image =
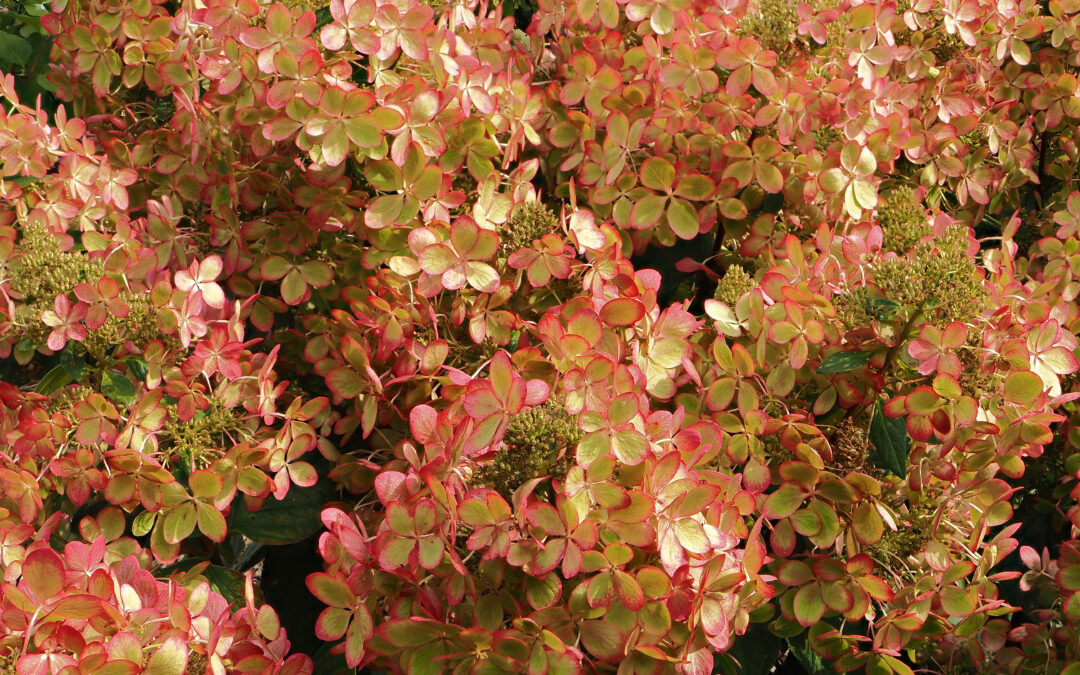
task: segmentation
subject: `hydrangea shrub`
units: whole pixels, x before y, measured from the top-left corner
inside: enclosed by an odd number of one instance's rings
[[[758,673],[789,652],[810,672],[1080,672],[1080,430],[1077,344],[1080,286],[1080,4],[1072,0],[812,0],[539,0],[533,12],[478,0],[296,0],[58,0],[15,4],[2,14],[0,176],[0,673],[345,673],[357,669],[410,673]],[[321,649],[294,649],[292,608],[263,602],[272,569],[255,565],[269,548],[314,540],[321,563],[303,582],[319,608],[313,631]]]

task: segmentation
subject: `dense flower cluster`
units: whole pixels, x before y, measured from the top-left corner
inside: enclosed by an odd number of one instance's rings
[[[0,500],[0,671],[19,673],[310,673],[365,667],[407,673],[707,673],[769,663],[788,650],[815,672],[1072,672],[1080,661],[1080,453],[1077,335],[1080,330],[1080,80],[1080,4],[1063,0],[812,0],[541,0],[521,27],[485,0],[298,0],[60,0],[24,8],[12,45],[49,46],[50,71],[32,84],[51,98],[26,99],[31,56],[0,79]],[[305,581],[319,602],[316,658],[290,652],[287,608],[262,604],[254,568],[265,547],[317,538],[322,567]],[[775,647],[739,647],[768,632]]]

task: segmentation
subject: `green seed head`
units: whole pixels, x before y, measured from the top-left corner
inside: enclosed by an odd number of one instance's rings
[[[759,40],[763,48],[776,52],[781,63],[792,58],[791,40],[795,36],[798,23],[797,4],[788,0],[760,0],[755,8],[748,11],[738,24],[738,34],[743,37],[753,37]]]
[[[530,480],[544,476],[563,478],[569,468],[568,450],[578,443],[581,435],[576,418],[571,416],[557,403],[550,400],[545,404],[530,409],[514,416],[509,423],[504,438],[504,446],[490,463],[480,466],[473,475],[473,485],[490,487],[508,499],[518,487]]]
[[[507,256],[519,249],[529,247],[534,240],[557,231],[559,227],[558,219],[549,208],[539,202],[524,202],[516,206],[505,229],[500,235],[500,255]]]
[[[884,236],[883,249],[902,254],[913,248],[918,241],[931,233],[932,229],[924,209],[916,202],[913,191],[909,187],[903,186],[888,191],[883,195],[883,199],[877,210]]]
[[[193,419],[187,422],[180,421],[173,409],[160,437],[163,452],[162,456],[166,458],[174,454],[180,456],[180,463],[190,471],[208,468],[213,462],[221,457],[236,443],[249,440],[250,433],[237,416],[218,399],[211,397],[208,409],[197,413]]]
[[[743,295],[753,289],[755,285],[754,279],[746,272],[742,266],[736,264],[729,267],[722,278],[718,283],[714,295],[714,299],[733,307]]]

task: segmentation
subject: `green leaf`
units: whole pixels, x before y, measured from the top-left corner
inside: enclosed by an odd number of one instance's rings
[[[895,317],[896,310],[900,308],[899,303],[883,298],[866,298],[865,303],[865,309],[873,318],[883,321],[892,321]]]
[[[766,675],[771,672],[778,661],[784,649],[784,642],[779,638],[771,633],[762,624],[751,624],[747,633],[743,638],[734,640],[731,650],[727,653],[737,659],[741,667],[737,672],[741,675]]]
[[[330,650],[333,645],[324,642],[321,648],[312,656],[314,663],[314,672],[327,675],[356,675],[356,669],[349,668],[344,653],[335,654],[331,654]]]
[[[237,571],[221,566],[212,564],[203,571],[202,575],[210,584],[212,589],[221,594],[235,609],[244,605],[244,575]]]
[[[348,138],[359,147],[364,148],[375,148],[382,142],[383,138],[380,128],[370,116],[365,115],[349,119],[346,123],[346,127],[348,134]]]
[[[611,438],[611,449],[613,453],[621,462],[631,465],[639,464],[645,459],[648,448],[648,441],[641,433],[633,429],[627,429],[616,432]]]
[[[674,233],[683,240],[690,240],[697,236],[700,228],[697,211],[687,202],[678,198],[672,199],[667,211],[668,223]]]
[[[40,380],[35,388],[36,393],[42,394],[47,396],[73,381],[72,377],[62,365],[58,365],[52,369]]]
[[[293,306],[298,305],[307,291],[307,284],[300,272],[297,268],[293,268],[284,278],[281,284],[281,297],[288,305]]]
[[[407,671],[409,675],[441,675],[446,672],[443,661],[448,649],[444,642],[432,642],[412,652],[409,658]]]
[[[768,496],[761,509],[763,515],[768,518],[776,520],[786,518],[795,512],[805,500],[806,494],[794,484],[786,483]]]
[[[40,548],[28,553],[22,563],[22,582],[19,586],[32,593],[32,599],[42,604],[58,594],[63,590],[65,583],[65,567],[62,559],[56,552],[48,548]]]
[[[189,479],[189,488],[194,496],[203,499],[211,499],[217,496],[222,489],[223,481],[217,474],[209,470],[201,469],[192,473]]]
[[[643,229],[654,226],[660,219],[663,214],[667,204],[668,198],[656,195],[649,195],[639,199],[631,210],[630,219],[631,228],[639,229]]]
[[[696,174],[691,174],[679,181],[675,191],[678,196],[687,199],[698,201],[706,200],[715,190],[715,185],[709,177]]]
[[[596,460],[609,454],[610,447],[607,435],[601,432],[594,432],[587,434],[580,440],[576,449],[576,457],[578,464],[587,469]]]
[[[467,156],[466,161],[466,165],[469,172],[477,181],[482,181],[494,172],[494,165],[490,160],[474,152],[470,152]]]
[[[856,536],[860,542],[867,546],[871,546],[879,541],[883,535],[884,527],[882,520],[876,509],[870,502],[864,501],[853,511],[851,525]]]
[[[141,511],[134,519],[132,523],[132,534],[137,537],[143,536],[150,532],[154,525],[157,516],[157,512]]]
[[[676,174],[674,166],[666,160],[660,157],[650,157],[643,162],[640,173],[641,183],[648,188],[662,192],[670,190],[674,183]]]
[[[178,636],[174,636],[165,640],[152,655],[147,663],[146,667],[142,672],[147,675],[181,675],[187,667],[188,653],[188,648],[184,639]]]
[[[1062,568],[1058,574],[1056,579],[1060,587],[1068,591],[1075,591],[1080,590],[1080,565],[1069,565]]]
[[[326,376],[327,385],[333,393],[346,399],[351,399],[361,394],[367,388],[367,383],[351,368],[347,366],[341,366],[331,371]]]
[[[192,534],[197,524],[197,512],[191,501],[180,504],[165,517],[161,526],[163,527],[162,533],[166,542],[170,544],[178,543]]]
[[[212,540],[219,543],[223,541],[227,533],[227,524],[224,516],[212,505],[201,502],[196,505],[198,527],[201,532]]]
[[[830,675],[836,672],[832,664],[812,649],[807,635],[803,634],[787,639],[788,646],[791,652],[809,675]]]
[[[885,416],[880,398],[875,405],[869,433],[869,439],[873,446],[873,450],[870,454],[870,458],[876,466],[889,471],[901,478],[906,478],[906,467],[910,443],[904,420],[900,418],[892,418]]]
[[[558,574],[550,574],[542,579],[536,579],[532,577],[526,577],[526,597],[530,606],[536,609],[540,609],[552,606],[560,598],[561,590]]]
[[[968,617],[976,611],[977,607],[976,599],[968,589],[949,586],[941,590],[940,595],[942,607],[954,618],[959,618]]]
[[[131,374],[140,381],[145,381],[148,370],[148,363],[142,358],[135,356],[131,356],[122,360],[127,366]]]
[[[25,66],[32,56],[32,46],[27,40],[10,32],[0,32],[0,64]],[[10,68],[4,68],[4,70],[10,70]]]
[[[33,356],[36,350],[36,344],[28,339],[23,339],[16,344],[13,351],[13,355],[17,363],[21,365],[28,363]]]
[[[600,319],[609,325],[623,327],[633,325],[645,315],[644,305],[638,300],[633,298],[616,298],[606,303],[600,312]]]
[[[1031,405],[1043,393],[1044,383],[1038,375],[1029,371],[1018,371],[1010,374],[1005,383],[1004,392],[1006,400],[1012,403],[1025,406]]]
[[[332,491],[325,482],[309,488],[291,487],[284,501],[268,498],[257,512],[249,510],[243,498],[234,499],[228,521],[228,528],[262,544],[279,545],[296,543],[310,537],[322,528],[320,516],[323,505],[332,498]]]
[[[870,353],[869,351],[841,351],[828,355],[817,369],[817,373],[822,374],[828,374],[846,372],[858,369],[864,367],[868,361]]]
[[[387,192],[395,192],[403,187],[403,178],[400,169],[389,160],[372,161],[366,164],[364,170],[364,175],[368,182],[380,191]]]
[[[724,170],[723,178],[735,178],[740,188],[748,184],[753,176],[754,168],[754,162],[746,160],[732,163]]]
[[[827,192],[832,193],[836,193],[843,189],[847,184],[847,179],[842,171],[836,167],[825,171],[820,175],[818,181],[820,186]]]
[[[315,11],[315,16],[316,20],[315,31],[319,31],[325,26],[333,22],[333,17],[328,6],[319,9]]]
[[[486,263],[473,261],[465,262],[466,276],[469,285],[479,291],[486,293],[492,293],[498,288],[499,280],[499,276],[496,270]]]
[[[581,623],[580,634],[582,643],[588,651],[600,658],[616,662],[623,654],[626,642],[626,635],[613,623],[601,620],[591,620]]]
[[[378,229],[392,226],[401,214],[404,206],[404,196],[399,194],[391,194],[378,197],[371,202],[365,213],[365,224],[369,227]]]
[[[756,177],[761,188],[770,193],[779,193],[783,188],[784,181],[782,173],[774,165],[762,162],[756,163]]]
[[[826,607],[822,598],[820,584],[812,583],[802,587],[796,592],[793,605],[796,620],[802,625],[808,627],[816,624],[824,614]]]
[[[108,398],[115,402],[127,405],[131,405],[135,402],[136,392],[136,385],[131,380],[124,376],[107,370],[102,377],[101,392]]]
[[[853,188],[855,200],[863,209],[873,209],[877,203],[877,195],[875,187],[866,181],[860,180],[853,181]]]
[[[440,635],[437,622],[420,618],[403,618],[389,620],[378,628],[379,636],[394,646],[400,648],[418,647],[438,639]]]
[[[310,575],[307,579],[307,585],[312,594],[322,602],[332,607],[345,608],[352,608],[356,603],[356,597],[344,579],[330,574],[320,572]]]
[[[769,625],[770,632],[775,635],[782,638],[790,638],[806,631],[799,623],[792,619],[788,619],[782,616],[777,616]]]
[[[77,355],[72,352],[70,342],[68,347],[60,352],[59,359],[60,364],[73,381],[79,381],[82,377],[85,366],[85,360],[81,355]]]

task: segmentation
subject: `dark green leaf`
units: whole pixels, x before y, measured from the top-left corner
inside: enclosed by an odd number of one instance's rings
[[[805,628],[792,619],[788,619],[782,616],[779,616],[769,624],[769,629],[773,635],[783,638],[789,638],[798,635],[803,632]]]
[[[70,375],[62,365],[58,365],[49,371],[38,383],[35,389],[36,392],[47,396],[57,390],[73,381]]]
[[[23,3],[23,9],[29,17],[39,18],[49,12],[50,8],[45,5],[48,3]],[[19,15],[16,15],[17,18],[23,18]]]
[[[241,535],[230,533],[227,544],[231,542],[232,555],[226,561],[230,569],[243,572],[251,568],[261,560],[266,548],[263,544],[251,541]]]
[[[40,34],[44,33],[44,29],[42,28],[40,15],[19,14],[9,13],[8,16],[22,25],[19,30],[19,34],[25,37],[32,34]]]
[[[835,667],[812,649],[807,634],[787,639],[790,652],[809,675],[830,675],[836,672]]]
[[[130,406],[134,403],[137,389],[135,383],[126,377],[110,371],[106,371],[102,377],[101,392],[108,398],[115,402]]]
[[[316,23],[315,30],[319,30],[325,26],[333,22],[333,17],[328,6],[316,10],[315,13]]]
[[[210,584],[214,591],[218,592],[232,605],[234,610],[244,606],[244,574],[219,565],[211,565],[201,573]]]
[[[332,499],[332,488],[328,483],[321,482],[315,486],[308,488],[291,487],[285,499],[281,501],[268,497],[258,511],[250,511],[242,498],[235,499],[228,520],[229,530],[238,532],[257,542],[270,545],[281,545],[295,543],[313,535],[323,527],[320,518],[323,505]]]
[[[0,64],[7,66],[16,64],[20,66],[25,66],[32,54],[32,48],[29,42],[25,39],[19,36],[9,32],[0,32]],[[10,70],[6,66],[3,70]]]
[[[782,639],[774,635],[762,624],[752,625],[745,636],[741,639],[736,639],[728,654],[736,658],[741,666],[738,671],[742,675],[766,675],[771,672],[786,647]]]
[[[144,381],[148,371],[148,363],[140,357],[135,356],[131,356],[124,359],[123,362],[127,365],[130,372],[137,380]]]
[[[36,345],[28,339],[23,339],[15,346],[13,355],[18,363],[23,364],[27,363],[33,356],[36,350]]]
[[[906,477],[906,467],[910,444],[904,420],[900,418],[891,418],[884,415],[882,403],[879,399],[874,408],[869,435],[869,439],[873,447],[870,457],[874,464],[880,468],[887,470],[902,478]]]
[[[894,301],[883,298],[866,298],[865,303],[865,308],[868,314],[874,318],[879,320],[890,321],[894,319],[896,310],[900,308],[900,305]]]
[[[25,176],[10,176],[12,177],[7,177],[3,180],[14,183],[22,187],[30,186],[40,181],[42,179]],[[33,343],[27,341],[23,341],[32,346]]]
[[[330,654],[331,644],[323,644],[313,656],[314,666],[314,672],[321,673],[328,675],[355,675],[356,670],[348,667],[344,653],[336,654]]]
[[[412,652],[408,662],[408,675],[439,675],[446,670],[443,663],[443,658],[447,653],[447,648],[443,642],[433,642],[419,648]]]
[[[828,374],[846,372],[858,369],[864,367],[868,361],[870,353],[869,351],[840,351],[829,355],[825,358],[817,369],[817,373],[822,374]]]
[[[221,594],[232,606],[232,610],[236,611],[244,606],[244,574],[219,565],[209,564],[199,575],[207,580],[213,590]],[[155,575],[160,579],[167,579],[179,573],[186,572],[200,564],[207,562],[206,557],[188,557],[173,564],[160,568]]]
[[[59,357],[60,365],[67,373],[71,377],[72,381],[77,381],[81,380],[85,366],[85,359],[80,355],[74,354],[69,343],[69,347],[60,352]]]
[[[52,93],[56,93],[56,85],[47,79],[46,75],[39,75],[34,81],[36,86],[41,92]]]

